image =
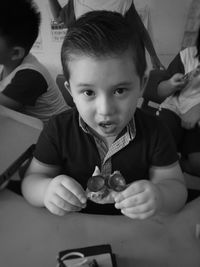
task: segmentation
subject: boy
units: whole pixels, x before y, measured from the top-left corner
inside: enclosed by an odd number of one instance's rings
[[[108,11],[93,11],[82,16],[70,27],[62,46],[61,57],[67,87],[73,97],[76,107],[53,118],[48,124],[40,136],[32,162],[26,174],[22,187],[24,197],[32,204],[36,206],[44,206],[54,214],[63,215],[68,212],[79,211],[106,214],[120,214],[120,212],[129,217],[143,219],[158,213],[169,213],[176,212],[184,205],[187,194],[181,170],[177,160],[176,150],[168,132],[156,117],[150,117],[139,110],[136,111],[137,100],[142,94],[145,81],[144,75],[146,67],[144,46],[138,36],[131,34],[131,30],[122,15]],[[128,185],[124,191],[108,195],[104,204],[98,204],[86,199],[86,190],[88,180],[92,175],[96,165],[100,168],[102,175],[107,176],[116,170],[120,171]]]
[[[140,17],[135,7],[133,0],[74,0],[68,0],[66,5],[62,8],[58,0],[49,0],[51,10],[55,20],[59,23],[64,23],[66,27],[69,27],[71,23],[72,23],[78,18],[85,13],[90,11],[99,10],[103,10],[114,11],[118,12],[123,15],[134,29],[133,30],[137,29],[140,35],[144,42],[146,48],[151,58],[153,68],[158,69],[164,69],[164,67],[160,61],[158,57],[152,42],[151,38]]]
[[[158,86],[158,94],[167,98],[161,103],[161,104],[157,113],[158,117],[166,123],[173,135],[176,143],[178,151],[182,153],[181,164],[183,170],[193,175],[200,176],[200,131],[199,127],[200,121],[200,72],[199,68],[200,64],[200,28],[199,28],[195,46],[186,48],[178,53],[169,66],[166,73],[166,77]]]
[[[53,115],[68,109],[68,107],[62,95],[51,76],[45,67],[32,55],[29,52],[38,35],[40,22],[40,14],[34,5],[31,0],[17,0],[19,1],[1,0],[0,17],[0,64],[2,65],[0,69],[0,104],[40,119],[45,123],[48,121],[49,117]]]

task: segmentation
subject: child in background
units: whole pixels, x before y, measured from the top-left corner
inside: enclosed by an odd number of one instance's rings
[[[68,107],[61,93],[55,83],[55,82],[45,67],[31,54],[29,52],[35,41],[38,35],[40,22],[40,14],[33,4],[31,0],[19,0],[15,1],[5,0],[1,0],[0,17],[0,62],[1,66],[0,77],[0,104],[10,108],[40,119],[45,123],[46,123],[51,116],[61,112],[69,108]]]
[[[63,215],[70,212],[81,211],[89,213],[114,214],[123,214],[131,218],[143,219],[159,213],[175,213],[185,204],[187,194],[174,143],[167,129],[155,116],[151,116],[136,108],[138,99],[142,94],[146,79],[145,74],[146,65],[144,45],[137,33],[133,34],[132,30],[122,15],[118,13],[109,11],[93,11],[82,16],[69,28],[62,46],[61,56],[63,69],[66,80],[65,86],[72,95],[76,107],[60,114],[51,119],[39,137],[33,159],[23,181],[22,190],[24,197],[34,206],[45,207],[54,214]],[[86,199],[86,189],[88,180],[95,170],[95,165],[99,168],[102,175],[106,177],[118,170],[125,179],[128,186],[125,190],[109,194],[101,205]]]
[[[152,67],[156,69],[164,69],[164,67],[160,61],[157,55],[155,50],[151,39],[148,32],[135,8],[133,0],[117,0],[119,1],[113,0],[68,0],[67,4],[62,8],[58,0],[49,0],[51,10],[55,20],[59,23],[64,23],[66,27],[69,27],[71,23],[72,23],[78,18],[85,13],[90,11],[99,10],[105,10],[118,12],[124,16],[130,24],[133,29],[133,31],[137,30],[144,42],[146,48],[151,58]]]
[[[181,164],[184,171],[194,175],[200,176],[200,131],[199,127],[200,117],[200,75],[199,71],[200,57],[200,28],[199,30],[195,46],[186,48],[178,53],[178,54],[170,64],[167,70],[165,79],[158,86],[158,94],[162,96],[167,97],[160,106],[157,114],[167,125],[173,134],[178,150],[182,153]]]

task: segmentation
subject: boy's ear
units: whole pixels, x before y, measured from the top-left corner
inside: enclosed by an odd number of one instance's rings
[[[67,89],[71,96],[71,89],[68,81],[65,81],[64,84],[65,88]]]
[[[145,74],[141,81],[141,92],[140,96],[142,96],[146,87],[149,77],[149,75]]]
[[[14,46],[12,50],[12,52],[11,56],[12,60],[20,60],[24,58],[25,56],[25,49],[22,47],[18,46]]]

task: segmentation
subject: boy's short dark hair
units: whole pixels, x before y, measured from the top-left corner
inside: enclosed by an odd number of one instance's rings
[[[10,46],[19,46],[24,48],[27,55],[34,43],[37,38],[39,32],[40,20],[40,13],[38,12],[36,7],[32,0],[1,0],[0,7],[0,36],[5,39],[6,43]]]
[[[125,51],[130,48],[133,52],[133,59],[135,63],[136,70],[141,80],[144,75],[146,68],[145,48],[142,40],[139,36],[137,32],[133,31],[122,15],[116,12],[108,11],[93,11],[87,13],[82,16],[69,27],[62,45],[61,54],[61,59],[63,70],[65,77],[68,81],[70,76],[68,66],[68,62],[72,59],[74,55],[86,55],[99,58],[105,56],[114,56],[119,55]]]

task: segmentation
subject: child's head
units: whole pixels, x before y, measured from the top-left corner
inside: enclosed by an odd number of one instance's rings
[[[61,57],[64,73],[67,80],[67,84],[80,115],[90,128],[106,139],[110,139],[115,138],[133,117],[136,107],[138,99],[141,96],[144,83],[144,75],[146,68],[145,52],[143,43],[137,34],[132,32],[122,15],[114,12],[106,11],[95,11],[86,14],[77,20],[69,29],[62,46]]]
[[[146,64],[145,51],[143,42],[137,32],[133,32],[131,28],[126,22],[122,15],[115,12],[105,11],[94,11],[85,14],[80,18],[69,28],[62,46],[61,55],[61,59],[65,77],[69,82],[70,74],[68,67],[68,63],[75,57],[73,56],[85,55],[98,58],[105,57],[111,57],[119,55],[123,52],[129,48],[132,50],[132,56],[136,69],[138,76],[142,78],[146,69]]]
[[[32,0],[15,0],[17,1],[9,0],[1,0],[0,9],[0,41],[1,47],[3,46],[8,50],[12,48],[16,48],[16,51],[13,52],[17,53],[18,52],[17,48],[22,48],[24,52],[24,56],[28,54],[36,39],[38,35],[40,22],[40,14],[37,10],[36,6],[33,4]],[[2,64],[4,62],[0,62]]]

